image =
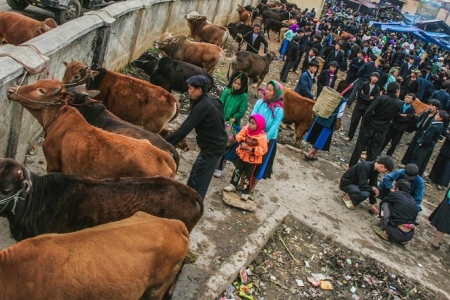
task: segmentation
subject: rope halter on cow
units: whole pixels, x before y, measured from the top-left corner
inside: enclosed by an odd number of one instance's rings
[[[4,204],[4,207],[0,210],[0,214],[3,212],[8,205],[11,200],[14,200],[14,204],[12,209],[11,211],[14,215],[15,213],[15,209],[18,201],[21,200],[26,200],[25,198],[21,197],[20,196],[21,193],[25,191],[25,188],[23,188],[21,189],[13,195],[0,201],[0,205]]]
[[[17,88],[15,94],[14,92],[14,96],[20,96],[20,97],[29,101],[35,103],[45,104],[46,106],[46,107],[59,105],[62,104],[62,101],[58,99],[58,101],[56,101],[46,102],[33,100],[24,96],[19,94],[18,92],[20,87],[20,85],[16,85]],[[54,91],[53,95],[55,95],[62,89],[60,88]]]

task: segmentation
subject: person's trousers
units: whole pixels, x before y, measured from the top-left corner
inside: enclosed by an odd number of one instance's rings
[[[357,81],[356,81],[355,85],[354,85],[350,94],[348,98],[347,99],[347,107],[351,107],[352,104],[355,99],[357,93],[360,89],[362,84],[363,83],[361,79]]]
[[[392,127],[390,127],[387,134],[381,151],[383,151],[389,142],[391,142],[391,146],[390,147],[387,151],[386,155],[391,156],[392,156],[397,147],[400,142],[404,132],[400,131],[399,130]]]
[[[280,72],[280,79],[282,82],[286,82],[289,72],[293,65],[294,65],[295,61],[287,60],[286,60]]]
[[[297,70],[301,61],[302,57],[304,53],[305,52],[300,52],[298,56],[293,65],[292,70],[295,71]]]
[[[370,192],[368,191],[362,191],[357,184],[351,184],[349,185],[340,185],[340,189],[344,192],[348,194],[354,206],[356,206],[363,202],[365,200],[370,197]]]
[[[390,224],[390,204],[385,202],[381,204],[380,215],[380,226],[387,234],[390,240],[397,242],[407,242],[411,240],[414,236],[414,229],[409,232],[403,232],[398,226]]]
[[[352,114],[349,128],[347,136],[352,139],[353,139],[357,128],[361,120],[364,115],[366,110],[357,108],[355,108]]]
[[[349,162],[350,167],[358,163],[361,154],[367,147],[367,154],[366,161],[374,161],[379,154],[382,149],[383,144],[385,139],[386,131],[379,131],[369,126],[362,125],[358,137],[356,144]]]
[[[249,192],[252,186],[253,182],[251,182],[252,178],[253,178],[253,174],[256,168],[257,164],[253,164],[246,162],[242,161],[239,157],[236,162],[236,167],[233,173],[230,183],[237,187],[240,181],[240,179],[243,173],[245,173],[242,181],[243,185],[243,194],[249,194]]]
[[[204,199],[206,194],[213,175],[221,157],[214,157],[210,158],[202,157],[200,152],[197,158],[192,167],[189,178],[188,177],[187,185],[197,191],[202,197]]]

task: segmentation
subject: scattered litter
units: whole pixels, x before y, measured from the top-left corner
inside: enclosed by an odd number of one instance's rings
[[[319,281],[327,279],[326,278],[323,274],[311,273],[311,274],[315,281]]]
[[[350,288],[350,292],[354,294],[356,291],[357,290],[355,286],[353,286]]]
[[[276,277],[272,275],[271,274],[270,278],[272,281],[276,281]]]
[[[418,264],[419,267],[423,267],[423,265],[419,263]]]
[[[239,272],[241,281],[243,283],[247,283],[248,279],[247,273],[245,268],[243,267],[242,267]]]
[[[310,268],[310,265],[308,261],[305,261],[305,266],[306,268]]]
[[[327,290],[333,290],[333,286],[331,282],[326,280],[322,281],[320,287],[322,288],[320,289]]]
[[[347,257],[346,262],[347,264],[351,265],[352,264],[352,260],[348,258]]]
[[[300,287],[304,287],[305,286],[303,281],[298,279],[296,279],[297,285]]]
[[[320,281],[316,281],[313,277],[309,276],[307,277],[307,281],[311,283],[312,285],[317,287],[321,285],[321,282]]]

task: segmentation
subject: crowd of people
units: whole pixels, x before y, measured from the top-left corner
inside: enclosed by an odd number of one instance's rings
[[[284,35],[284,39],[280,46],[280,60],[285,60],[280,75],[280,82],[271,79],[264,89],[260,89],[262,96],[254,105],[247,124],[241,127],[241,121],[248,107],[248,79],[243,72],[234,72],[220,100],[205,93],[209,82],[204,76],[196,76],[188,80],[189,94],[194,102],[190,114],[179,130],[166,139],[175,144],[193,128],[197,130],[197,140],[201,151],[192,168],[188,183],[204,197],[212,177],[221,177],[227,161],[233,162],[235,167],[229,184],[223,188],[227,192],[241,192],[241,201],[255,200],[255,187],[260,180],[271,178],[276,150],[278,132],[284,116],[282,83],[286,82],[289,72],[297,73],[299,66],[301,70],[295,90],[299,95],[314,100],[318,98],[325,87],[335,88],[339,71],[346,72],[345,81],[353,86],[344,95],[329,118],[317,116],[304,140],[313,146],[303,157],[305,161],[315,161],[319,150],[328,151],[337,122],[343,115],[346,109],[352,109],[350,125],[344,141],[351,142],[360,126],[356,144],[349,160],[349,167],[341,179],[339,188],[344,192],[342,199],[347,208],[353,209],[368,198],[371,211],[380,218],[380,224],[373,229],[381,238],[405,244],[413,238],[418,214],[422,210],[421,205],[424,195],[424,173],[438,140],[444,140],[443,145],[428,177],[441,190],[450,184],[450,130],[448,121],[450,109],[450,55],[438,47],[395,32],[390,34],[374,28],[368,28],[371,17],[355,13],[341,4],[327,9],[324,17],[317,20],[315,11],[306,9],[298,12],[293,8],[288,11],[291,16],[297,15],[297,22]],[[437,229],[432,247],[438,249],[444,233],[450,233],[450,188],[443,202],[430,217],[430,221]],[[267,52],[268,44],[259,24],[255,24],[253,30],[242,36],[249,52],[258,53],[262,44]],[[395,165],[392,157],[405,132],[415,133],[397,171],[393,172]],[[224,130],[225,120],[234,125],[236,132],[236,144],[226,146],[227,134]],[[412,104],[418,100],[430,106],[425,112],[418,116]],[[323,69],[318,75],[319,59],[324,61]],[[378,175],[387,173],[378,184]],[[351,19],[344,19],[345,14],[353,15]],[[317,84],[317,91],[313,93],[313,84]],[[390,145],[385,156],[381,154]],[[382,201],[377,207],[377,198]]]

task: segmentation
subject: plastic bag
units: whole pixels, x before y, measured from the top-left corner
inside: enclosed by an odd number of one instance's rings
[[[236,143],[236,125],[235,125],[229,121],[226,121],[225,124],[225,129],[227,136],[227,147],[230,147]]]

